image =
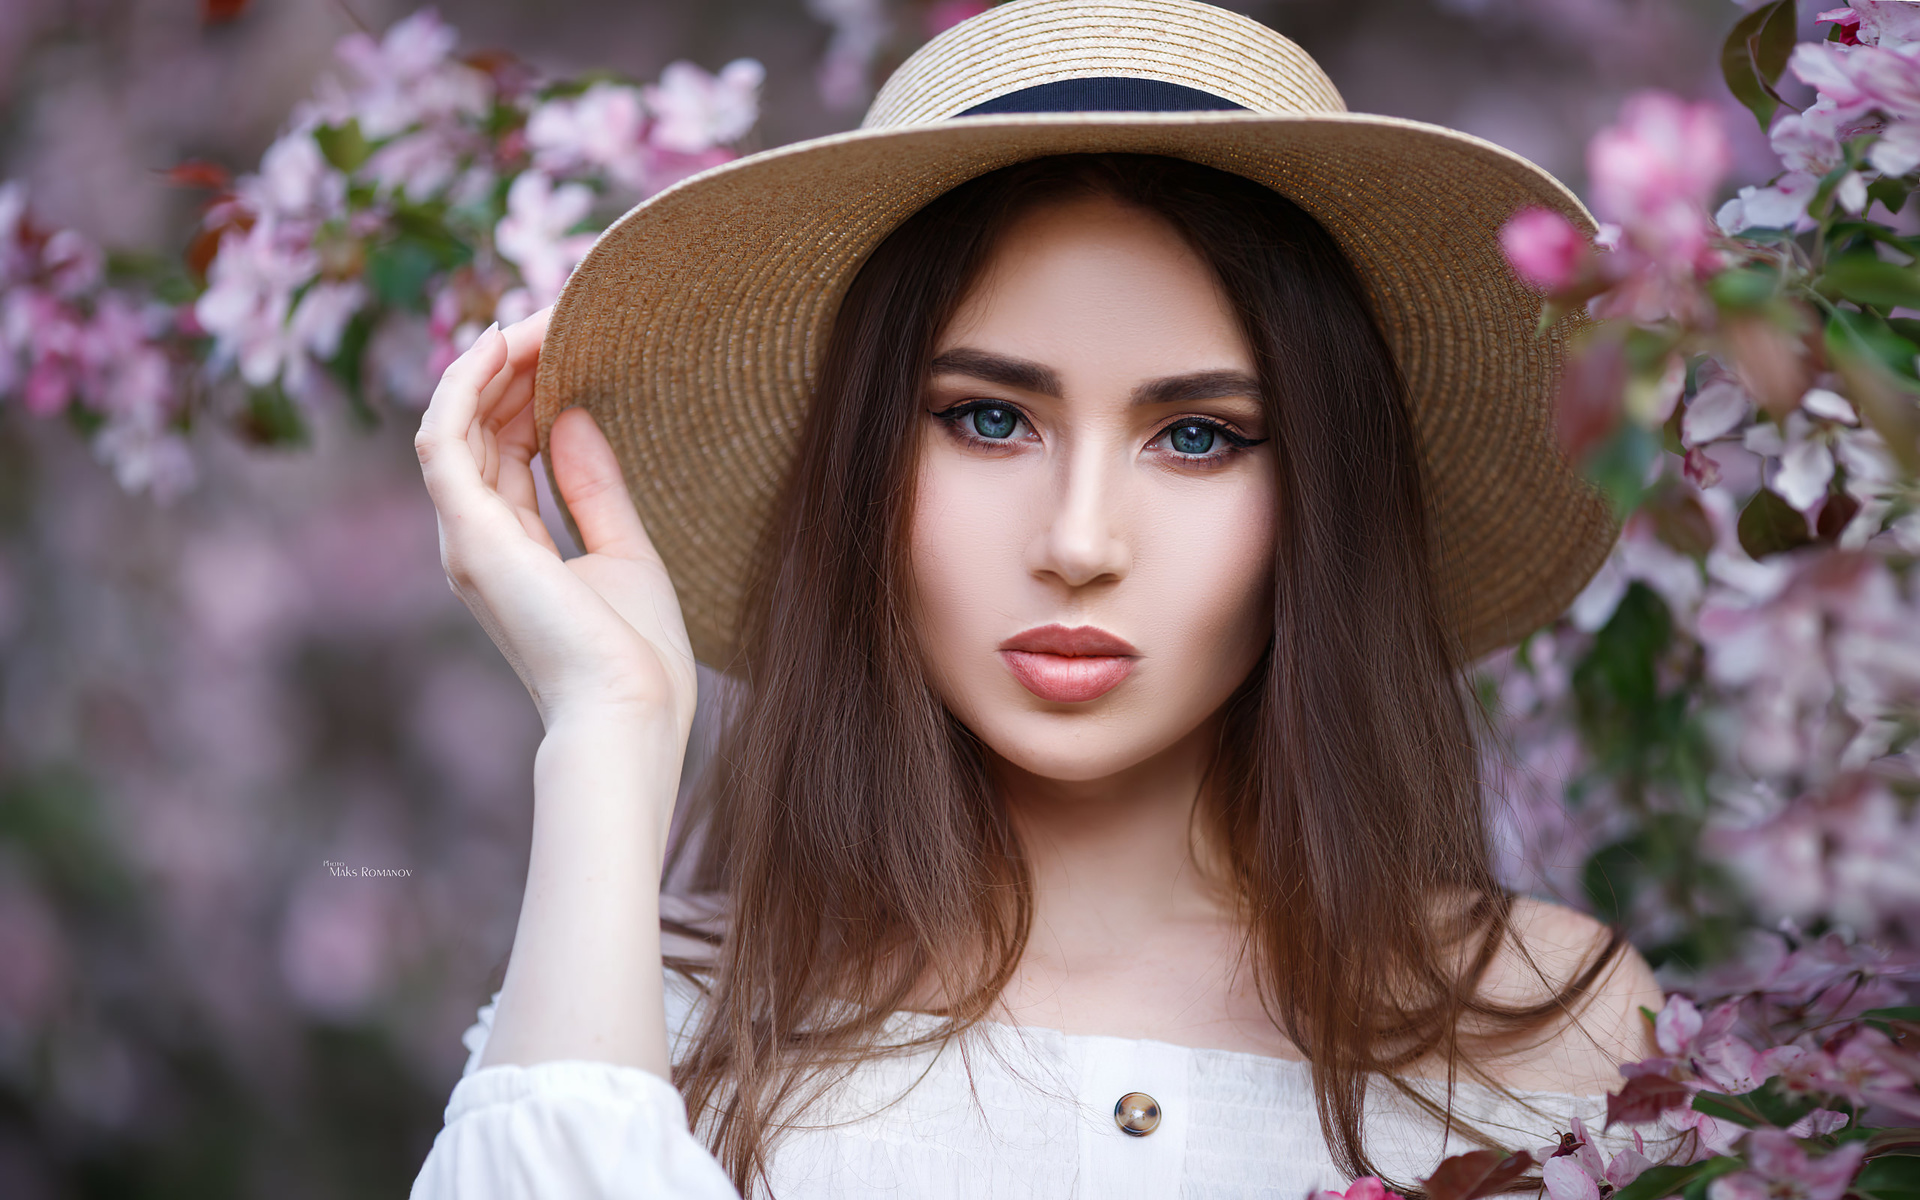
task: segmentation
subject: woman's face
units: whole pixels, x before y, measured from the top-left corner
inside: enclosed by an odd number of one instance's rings
[[[927,391],[911,548],[922,650],[944,702],[991,750],[1017,768],[1059,781],[1096,781],[1140,764],[1195,733],[1248,675],[1270,639],[1276,472],[1250,354],[1228,302],[1205,262],[1158,216],[1107,199],[1083,198],[1039,208],[1010,227],[939,342]]]

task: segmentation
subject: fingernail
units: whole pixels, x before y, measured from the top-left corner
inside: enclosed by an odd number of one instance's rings
[[[484,330],[480,336],[483,337],[490,333],[498,332],[500,327],[497,319]]]

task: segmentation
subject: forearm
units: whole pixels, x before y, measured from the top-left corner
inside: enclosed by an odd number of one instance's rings
[[[550,725],[535,760],[535,813],[528,878],[514,944],[482,1066],[579,1059],[641,1067],[664,1077],[669,1073],[658,916],[661,867],[685,740],[667,723],[597,714],[582,718],[561,718]]]

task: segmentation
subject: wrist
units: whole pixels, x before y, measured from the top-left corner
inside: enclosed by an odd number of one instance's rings
[[[598,707],[570,711],[551,720],[534,758],[535,827],[592,830],[589,842],[607,838],[601,849],[633,844],[629,839],[640,836],[655,859],[664,852],[687,742],[686,733],[669,719]]]
[[[577,702],[544,709],[541,714],[544,730],[542,745],[563,743],[572,745],[597,744],[607,751],[629,751],[653,757],[662,751],[671,750],[676,762],[683,753],[688,734],[683,722],[656,706],[627,705],[602,702]]]

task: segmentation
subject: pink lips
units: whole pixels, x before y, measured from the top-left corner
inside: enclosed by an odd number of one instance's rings
[[[1139,652],[1123,639],[1093,626],[1067,627],[1056,624],[1031,629],[1009,639],[998,649],[1015,678],[1038,698],[1058,703],[1078,703],[1094,700],[1120,684],[1131,671]]]

